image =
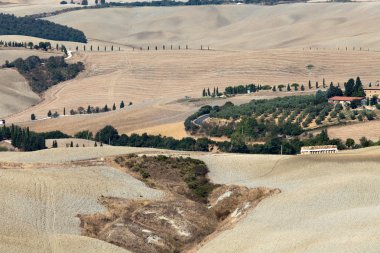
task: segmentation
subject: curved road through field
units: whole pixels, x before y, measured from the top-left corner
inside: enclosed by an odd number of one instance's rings
[[[205,120],[209,119],[210,118],[209,114],[204,114],[206,115],[202,115],[193,121],[193,123],[199,126],[201,126]]]

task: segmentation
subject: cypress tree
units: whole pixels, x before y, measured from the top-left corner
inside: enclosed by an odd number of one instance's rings
[[[114,102],[112,109],[112,110],[116,110],[116,106]]]
[[[124,108],[125,106],[125,105],[123,101],[121,101],[120,105],[120,109]]]

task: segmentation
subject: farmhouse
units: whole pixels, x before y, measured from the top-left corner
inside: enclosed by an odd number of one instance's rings
[[[341,103],[339,104],[345,105],[349,105],[353,102],[359,101],[362,105],[365,105],[366,103],[366,99],[363,97],[353,97],[339,96],[335,96],[330,98],[329,99],[329,103],[337,104]]]
[[[364,92],[366,93],[366,97],[369,99],[370,99],[374,96],[376,96],[380,98],[380,87],[370,87],[368,88],[364,88]]]
[[[337,146],[335,145],[326,145],[324,146],[307,146],[301,147],[301,154],[322,154],[337,153],[338,151]]]

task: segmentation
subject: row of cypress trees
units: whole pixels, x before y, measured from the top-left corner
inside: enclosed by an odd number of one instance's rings
[[[1,128],[0,129],[0,140],[4,140],[9,139],[12,141],[13,146],[25,151],[33,151],[38,150],[45,149],[45,139],[43,135],[30,131],[29,128],[23,128],[16,126],[12,124],[10,127],[5,126],[5,125]]]

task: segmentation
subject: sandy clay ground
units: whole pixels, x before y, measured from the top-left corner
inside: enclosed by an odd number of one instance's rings
[[[379,208],[380,194],[377,187],[380,176],[378,171],[380,148],[370,148],[361,150],[345,152],[336,155],[306,156],[277,156],[192,153],[192,157],[204,160],[210,169],[210,178],[216,183],[241,185],[251,187],[263,186],[281,189],[282,193],[271,197],[263,201],[243,219],[232,228],[210,238],[199,247],[198,252],[353,252],[376,252],[380,250]],[[133,152],[152,154],[158,154],[157,150],[130,148],[102,147],[104,148],[82,148],[54,149],[28,153],[0,153],[1,166],[0,175],[0,196],[2,216],[0,220],[0,228],[1,251],[12,252],[108,252],[127,252],[109,244],[79,235],[79,220],[74,216],[78,213],[94,213],[103,210],[96,200],[100,196],[119,196],[125,198],[156,198],[161,196],[159,192],[148,188],[138,181],[107,165],[100,159],[89,167],[87,162],[78,160],[99,158],[107,156]],[[178,152],[160,150],[161,152],[178,155]],[[22,161],[24,164],[14,165],[11,161]]]
[[[0,117],[2,117],[15,113],[19,112],[31,106],[36,104],[40,101],[40,97],[31,90],[28,84],[24,78],[15,70],[11,69],[0,69],[0,92],[1,96],[0,103]],[[36,55],[40,57],[47,57],[52,56],[58,54],[52,53],[46,53],[41,51],[21,49],[10,49],[0,48],[0,65],[4,64],[6,60],[12,61],[18,58],[25,58],[32,55]],[[9,41],[8,37],[4,37],[0,36],[0,40]]]
[[[299,156],[295,157],[247,156],[231,156],[227,155],[207,157],[203,158],[211,169],[211,177],[216,183],[237,184],[253,187],[264,185],[268,187],[277,187],[281,189],[282,193],[264,201],[234,228],[223,232],[200,248],[198,252],[329,252],[378,252],[380,248],[379,210],[380,192],[377,186],[380,182],[380,175],[378,170],[380,162],[379,156],[380,152],[379,147],[356,153],[309,157]]]

